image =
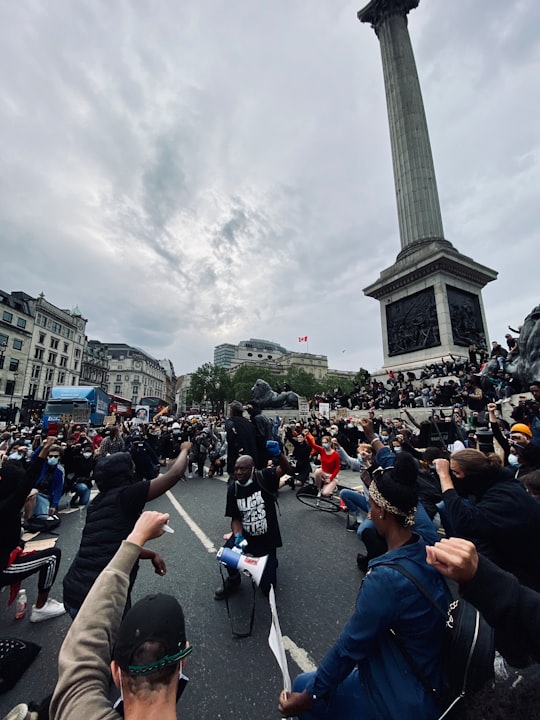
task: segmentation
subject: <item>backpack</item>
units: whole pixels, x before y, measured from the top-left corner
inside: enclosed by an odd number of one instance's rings
[[[423,686],[434,698],[442,713],[438,720],[445,718],[460,700],[479,691],[494,675],[495,645],[493,629],[476,608],[462,598],[452,600],[446,610],[435,600],[416,577],[402,566],[395,564],[388,565],[409,579],[417,588],[446,619],[445,637],[443,653],[444,661],[444,673],[443,688],[441,694],[432,688],[427,679],[395,633],[391,630],[393,638],[416,676]]]

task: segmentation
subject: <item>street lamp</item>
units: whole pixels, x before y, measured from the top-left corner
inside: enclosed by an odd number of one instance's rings
[[[10,420],[13,424],[15,421],[16,412],[14,411],[13,400],[15,392],[18,371],[13,371],[13,381],[11,389],[10,402],[10,414],[11,416]]]

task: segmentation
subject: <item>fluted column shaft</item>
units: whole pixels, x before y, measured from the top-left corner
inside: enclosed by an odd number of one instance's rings
[[[379,0],[377,7],[378,13],[374,27],[380,41],[389,124],[401,245],[402,251],[419,241],[430,239],[444,239],[444,234],[434,167],[421,90],[413,51],[407,26],[406,4],[401,0]],[[368,21],[374,22],[373,11]],[[359,12],[359,19],[365,20]]]

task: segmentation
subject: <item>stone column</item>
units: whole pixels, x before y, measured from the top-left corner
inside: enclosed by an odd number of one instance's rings
[[[372,0],[358,15],[360,21],[371,24],[380,41],[390,133],[401,247],[395,263],[381,272],[379,279],[364,289],[364,293],[380,302],[383,337],[384,367],[404,370],[434,362],[449,354],[463,354],[469,345],[486,346],[486,326],[480,289],[498,276],[496,272],[459,253],[444,236],[433,162],[421,91],[407,25],[407,14],[419,5],[419,0]]]
[[[389,123],[400,236],[402,252],[398,255],[399,259],[413,250],[412,245],[444,240],[444,234],[432,155],[422,96],[413,51],[407,26],[407,13],[418,6],[420,0],[373,0],[364,9],[358,12],[358,19],[372,25],[380,41]]]

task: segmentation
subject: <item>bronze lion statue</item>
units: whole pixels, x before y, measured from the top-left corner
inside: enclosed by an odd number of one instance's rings
[[[525,386],[540,379],[540,305],[537,305],[529,314],[525,319],[520,331],[518,341],[519,354],[514,361],[508,364],[506,368],[509,373],[520,381]]]
[[[252,400],[256,402],[261,409],[298,409],[298,396],[295,392],[289,391],[285,391],[277,394],[264,379],[258,379],[251,390],[252,394]]]

